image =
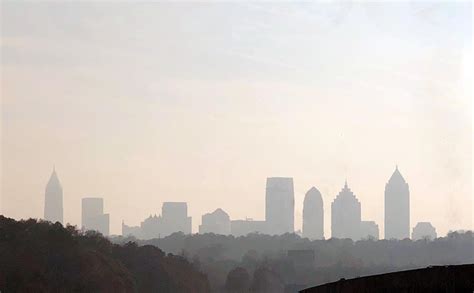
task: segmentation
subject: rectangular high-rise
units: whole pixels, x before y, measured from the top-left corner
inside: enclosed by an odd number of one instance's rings
[[[175,232],[181,232],[185,234],[192,234],[192,218],[188,217],[187,210],[187,202],[164,202],[162,206],[162,231],[160,235],[162,238]]]
[[[293,178],[281,177],[273,177],[267,178],[266,187],[266,193],[265,216],[267,233],[271,235],[278,235],[286,233],[294,233],[294,193]]]
[[[109,235],[109,214],[103,214],[103,198],[82,198],[82,229],[87,230],[94,230],[99,232],[106,236]]]

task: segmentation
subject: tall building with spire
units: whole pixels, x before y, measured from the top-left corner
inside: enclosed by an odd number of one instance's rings
[[[333,238],[349,238],[356,240],[360,238],[361,212],[361,204],[348,186],[346,181],[343,189],[341,190],[332,203],[331,220],[331,229]]]
[[[410,237],[410,197],[409,186],[399,171],[397,166],[385,187],[385,218],[384,227],[385,239],[404,239]]]
[[[266,186],[265,211],[265,217],[267,228],[266,234],[274,235],[279,235],[287,233],[294,233],[294,191],[293,178],[277,177],[272,177],[267,179]]]
[[[317,188],[313,187],[306,193],[304,200],[303,207],[303,237],[306,237],[312,240],[315,239],[324,239],[324,215],[323,200],[321,194]]]
[[[44,218],[44,219],[53,223],[58,222],[63,223],[63,190],[55,170],[53,167],[53,171],[47,184],[45,192]]]

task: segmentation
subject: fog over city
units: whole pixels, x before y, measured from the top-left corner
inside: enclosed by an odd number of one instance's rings
[[[311,293],[382,292],[453,293],[474,292],[474,203],[472,190],[473,106],[472,1],[292,1],[218,0],[112,1],[108,0],[66,1],[0,0],[0,292],[229,293]]]
[[[81,227],[84,222],[83,207],[89,203],[91,211],[101,204],[110,224],[110,234],[122,235],[122,224],[137,226],[151,215],[161,215],[164,202],[186,202],[187,216],[192,218],[191,232],[198,233],[202,215],[221,209],[233,220],[265,220],[267,178],[276,177],[292,178],[294,193],[294,231],[302,230],[305,195],[313,186],[320,192],[324,210],[324,238],[331,238],[331,204],[347,185],[360,203],[360,219],[376,222],[382,239],[385,231],[384,197],[387,183],[397,169],[409,186],[409,238],[416,223],[431,222],[440,237],[452,230],[473,230],[472,167],[472,19],[470,2],[410,2],[391,3],[333,2],[278,3],[256,2],[151,2],[147,3],[77,2],[31,2],[1,1],[1,190],[0,213],[13,219],[45,218],[45,191],[54,169],[62,188],[63,222]]]

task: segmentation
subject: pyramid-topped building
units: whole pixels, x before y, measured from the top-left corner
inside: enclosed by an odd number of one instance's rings
[[[361,211],[361,204],[355,195],[348,186],[347,180],[343,188],[336,197],[331,206],[332,210],[331,217],[331,233],[333,238],[350,238],[354,240],[359,239],[360,235]]]
[[[384,204],[385,208],[385,221],[384,223],[385,239],[404,239],[410,237],[410,197],[409,186],[400,172],[397,165],[385,187],[385,200]]]
[[[54,167],[53,171],[47,184],[45,192],[44,218],[44,219],[53,223],[58,222],[63,223],[63,192],[62,187]]]

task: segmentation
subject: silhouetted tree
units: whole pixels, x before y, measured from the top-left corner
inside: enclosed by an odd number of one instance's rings
[[[230,271],[227,277],[225,285],[226,292],[231,293],[240,293],[247,292],[249,291],[250,283],[250,276],[246,269],[245,269],[241,267],[237,267]]]
[[[71,226],[63,227],[59,222],[53,223],[30,219],[25,221],[17,221],[0,216],[0,292],[110,292],[114,293],[131,292],[210,292],[209,284],[205,275],[195,270],[194,266],[183,257],[172,255],[167,255],[157,247],[151,246],[139,246],[135,243],[129,242],[122,246],[114,244],[97,232],[87,232],[83,234]]]
[[[285,285],[282,280],[280,276],[275,272],[271,268],[261,267],[255,270],[253,278],[250,289],[250,292],[261,293],[282,293],[285,289]]]

